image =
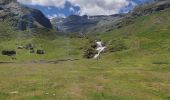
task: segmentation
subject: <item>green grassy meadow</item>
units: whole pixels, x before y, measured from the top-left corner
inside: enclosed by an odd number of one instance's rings
[[[101,34],[97,36],[94,33],[91,38],[99,38],[108,44],[110,40],[115,40],[119,39],[124,41],[128,48],[128,49],[120,51],[103,53],[99,59],[87,59],[83,58],[84,47],[88,45],[88,38],[71,38],[60,36],[54,39],[36,38],[27,39],[1,40],[0,45],[0,51],[4,49],[13,49],[17,50],[17,54],[15,60],[10,57],[0,55],[0,100],[170,100],[170,23],[169,25],[170,19],[169,15],[170,9],[164,11],[135,19],[135,23],[129,25],[120,29],[115,29],[109,33]],[[44,55],[31,54],[26,50],[20,50],[16,49],[17,44],[23,45],[27,43],[33,43],[36,47],[36,49],[44,49],[47,53]],[[50,61],[58,61],[57,63],[40,62],[41,60]],[[78,60],[66,61],[59,61],[62,59],[76,59]],[[4,62],[13,62],[11,63],[2,63]]]
[[[154,56],[150,57],[150,56],[143,58],[139,59],[142,56],[137,56],[139,57],[137,60],[136,58],[130,59],[128,57],[124,59],[118,58],[120,59],[114,59],[106,60],[104,58],[97,60],[87,60],[83,59],[78,61],[61,62],[57,64],[52,64],[42,63],[38,64],[34,63],[28,63],[6,64],[1,64],[0,67],[0,99],[3,100],[170,100],[170,67],[169,63],[165,62],[157,62],[157,60],[149,61],[146,59],[157,58]]]

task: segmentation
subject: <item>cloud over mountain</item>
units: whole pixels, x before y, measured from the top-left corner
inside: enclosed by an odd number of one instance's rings
[[[80,8],[80,11],[78,13],[81,15],[86,15],[84,14],[91,15],[108,15],[118,13],[122,8],[127,7],[130,3],[134,2],[131,0],[17,0],[20,2],[26,4],[33,5],[50,6],[54,6],[60,8],[66,7],[65,6],[66,3],[70,3],[71,5],[76,6]],[[73,8],[72,10],[74,10]]]

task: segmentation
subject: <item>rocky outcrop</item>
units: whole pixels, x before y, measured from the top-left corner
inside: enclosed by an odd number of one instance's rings
[[[136,7],[133,11],[129,12],[124,19],[119,22],[118,21],[115,25],[115,28],[121,28],[128,25],[133,23],[134,22],[134,18],[135,19],[142,16],[146,16],[156,12],[159,12],[164,10],[170,8],[170,1],[166,0],[156,0],[155,2],[140,6]]]
[[[117,15],[113,15],[107,16],[108,15],[93,16],[89,16],[83,15],[85,16],[72,15],[66,18],[55,18],[50,21],[55,25],[56,25],[56,28],[60,31],[65,32],[72,33],[76,32],[81,33],[87,32],[90,28],[94,27],[99,24],[99,25],[102,24],[112,21],[122,18],[125,15],[121,14],[115,14]]]
[[[42,13],[42,12],[36,9],[30,8],[23,5],[19,3],[15,0],[1,0],[0,3],[0,21],[5,21],[7,22],[14,27],[18,28],[20,30],[24,30],[32,28],[43,27],[48,28],[52,28],[52,26],[50,22]]]
[[[92,33],[103,33],[111,31],[114,29],[118,29],[129,25],[134,23],[135,19],[142,16],[146,16],[156,12],[159,12],[167,9],[170,8],[170,1],[168,0],[155,0],[155,2],[153,2],[139,6],[138,6],[133,10],[127,14],[123,17],[117,20],[111,20],[107,22],[106,21],[103,25],[103,21],[101,25],[98,24],[98,25],[94,27],[89,31]]]
[[[168,0],[157,0],[154,2],[150,2],[137,7],[132,11],[127,14],[117,14],[108,16],[104,15],[96,16],[84,16],[72,15],[66,18],[56,18],[51,20],[59,31],[71,33],[92,33],[103,33],[108,32],[115,28],[121,28],[128,25],[133,23],[135,18],[142,16],[145,16],[151,14],[155,12],[158,12],[166,9],[170,7],[170,1]]]
[[[129,13],[129,17],[135,17],[148,15],[152,13],[157,12],[164,10],[168,8],[170,8],[170,1],[168,0],[155,0],[155,2],[150,4],[145,5],[137,7],[131,12]]]
[[[94,26],[98,23],[96,22],[98,21],[89,19],[87,18],[89,17],[85,16],[72,15],[66,18],[61,19],[56,22],[52,22],[54,23],[58,23],[55,25],[57,25],[57,29],[60,31],[65,32],[70,32],[68,33],[72,32],[70,33],[77,32],[82,32],[89,27]]]

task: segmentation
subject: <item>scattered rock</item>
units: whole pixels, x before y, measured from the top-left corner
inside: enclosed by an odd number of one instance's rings
[[[12,50],[3,50],[2,52],[2,56],[3,55],[11,56],[16,55],[16,51]]]
[[[37,50],[37,52],[35,53],[40,54],[45,54],[45,51],[43,50]]]
[[[15,95],[19,93],[18,91],[13,91],[9,93]]]
[[[47,95],[49,95],[49,93],[44,93]]]
[[[22,46],[18,46],[17,49],[24,49],[24,47]]]

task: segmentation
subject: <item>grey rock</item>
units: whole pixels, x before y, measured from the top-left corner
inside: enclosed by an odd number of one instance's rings
[[[123,17],[125,15],[121,14],[115,14],[117,15],[113,15],[107,16],[108,15],[93,16],[89,16],[83,15],[85,16],[72,15],[66,18],[55,18],[50,21],[54,24],[53,25],[57,26],[56,27],[56,29],[58,29],[60,31],[68,33],[76,33],[74,32],[83,33],[87,33],[87,31],[96,26],[101,25],[105,25],[103,24],[107,23],[111,21],[114,21]]]

